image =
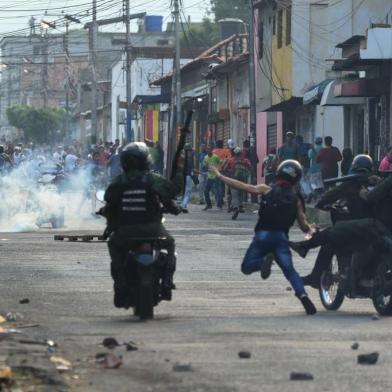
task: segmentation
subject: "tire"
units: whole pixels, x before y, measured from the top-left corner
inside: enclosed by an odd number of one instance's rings
[[[328,269],[324,270],[322,274],[320,279],[319,294],[321,302],[325,309],[330,311],[334,311],[338,310],[341,306],[344,300],[344,293],[340,287],[340,283],[335,280],[334,278],[339,271],[338,260],[336,255],[333,255]]]
[[[138,305],[135,310],[137,315],[139,316],[141,320],[145,320],[152,319],[154,315],[154,290],[153,269],[150,267],[142,267],[142,265],[139,269],[139,292]]]
[[[388,263],[382,262],[377,268],[376,273],[374,279],[374,291],[372,299],[373,304],[375,308],[380,315],[387,316],[392,316],[392,291],[390,295],[386,295],[387,288],[391,288],[392,284],[392,269]]]

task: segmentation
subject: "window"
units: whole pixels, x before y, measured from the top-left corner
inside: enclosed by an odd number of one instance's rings
[[[290,45],[291,43],[291,32],[292,24],[291,26],[292,14],[292,8],[290,5],[286,10],[286,45]]]
[[[258,45],[258,54],[259,58],[261,58],[263,57],[264,45],[264,24],[262,20],[260,19],[259,18],[258,29],[258,40],[259,38]]]
[[[282,9],[278,11],[277,31],[277,47],[280,48],[282,47],[282,39],[283,21],[283,11]]]

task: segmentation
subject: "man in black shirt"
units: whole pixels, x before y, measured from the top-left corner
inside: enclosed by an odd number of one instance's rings
[[[255,230],[255,236],[247,251],[242,264],[241,269],[244,274],[248,275],[261,270],[264,263],[268,262],[265,256],[272,254],[285,276],[290,282],[297,296],[303,305],[307,314],[311,315],[316,313],[316,309],[306,293],[302,280],[294,268],[289,245],[288,232],[297,219],[302,230],[307,233],[313,230],[306,219],[303,200],[296,190],[296,186],[302,175],[302,166],[295,160],[286,160],[280,164],[277,170],[276,180],[272,186],[263,184],[257,185],[252,185],[224,176],[215,168],[209,169],[216,173],[219,179],[231,187],[247,192],[262,196],[259,213],[259,218]]]

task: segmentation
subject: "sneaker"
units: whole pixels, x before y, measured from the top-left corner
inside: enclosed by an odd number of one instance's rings
[[[202,211],[206,211],[207,210],[212,209],[212,206],[207,206],[209,205],[205,206],[202,210]]]
[[[272,264],[274,260],[274,255],[271,253],[266,256],[264,261],[261,267],[261,278],[264,280],[268,279],[271,274],[271,270]]]
[[[236,220],[240,212],[240,211],[237,207],[236,209],[235,207],[234,212],[232,216],[232,220]]]
[[[308,253],[309,249],[305,248],[300,244],[302,243],[298,243],[292,242],[290,240],[289,245],[291,249],[292,249],[302,257],[302,258],[306,258],[306,257]]]
[[[305,294],[300,297],[300,300],[304,308],[307,315],[313,315],[317,313],[317,310],[312,302],[309,297]]]

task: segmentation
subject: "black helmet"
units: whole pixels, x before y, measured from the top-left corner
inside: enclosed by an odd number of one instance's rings
[[[278,166],[276,175],[277,177],[288,181],[293,184],[297,184],[300,180],[301,179],[303,174],[303,170],[301,165],[298,161],[294,160],[285,160]]]
[[[131,169],[144,170],[149,170],[149,150],[146,144],[142,142],[134,142],[128,144],[121,153],[120,158],[121,165],[124,171],[127,172]]]
[[[354,157],[349,173],[350,174],[371,174],[373,171],[374,167],[372,158],[369,155],[361,154]]]

